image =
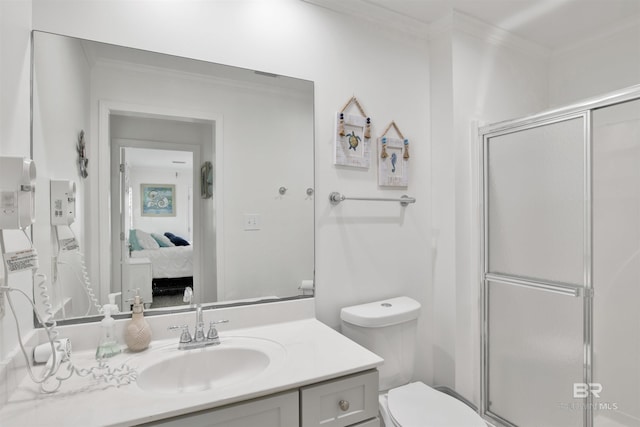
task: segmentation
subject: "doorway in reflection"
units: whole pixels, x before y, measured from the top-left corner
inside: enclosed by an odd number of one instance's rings
[[[199,165],[203,159],[204,146],[211,147],[211,124],[188,122],[165,118],[110,114],[111,170],[111,242],[112,276],[111,293],[121,292],[121,310],[130,310],[130,300],[136,293],[140,294],[147,308],[163,307],[183,304],[182,296],[186,287],[194,289],[194,301],[200,301],[206,291],[207,297],[215,299],[215,265],[201,262],[204,241],[215,244],[214,227],[194,227],[194,222],[202,222],[202,213],[209,203],[213,206],[212,199],[193,197],[194,189],[199,183]],[[203,273],[208,277],[206,290],[201,287]],[[207,233],[200,238],[194,229]]]
[[[113,260],[119,255],[122,262],[122,288],[125,299],[137,290],[150,308],[178,305],[183,301],[175,295],[182,295],[186,287],[193,287],[193,210],[192,205],[193,185],[193,152],[158,149],[137,148],[122,146],[121,151],[121,200],[122,206],[120,223],[124,223],[125,251],[114,255]]]

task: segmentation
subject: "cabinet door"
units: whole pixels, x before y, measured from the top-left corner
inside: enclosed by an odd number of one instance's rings
[[[294,391],[216,409],[207,410],[146,424],[144,426],[189,427],[293,427],[299,425],[299,412],[298,391]]]
[[[378,371],[374,370],[363,374],[357,374],[326,382],[305,387],[301,389],[301,427],[314,427],[318,426],[329,427],[343,427],[376,417],[378,412]]]

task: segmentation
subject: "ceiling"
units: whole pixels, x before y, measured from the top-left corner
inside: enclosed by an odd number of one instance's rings
[[[554,49],[577,43],[609,29],[640,18],[640,0],[305,0],[312,3],[338,11],[356,11],[378,21],[401,21],[404,26],[426,27],[444,16],[453,9],[510,32],[549,49]]]

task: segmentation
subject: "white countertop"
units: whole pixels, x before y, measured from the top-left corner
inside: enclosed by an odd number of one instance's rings
[[[229,329],[220,332],[222,347],[226,338],[230,340],[234,337],[253,337],[275,341],[285,348],[284,358],[273,373],[263,378],[259,376],[236,387],[226,387],[221,390],[213,389],[199,392],[176,394],[165,394],[145,392],[134,383],[117,388],[91,379],[74,376],[71,380],[65,381],[59,391],[53,394],[42,394],[37,386],[27,377],[20,383],[0,412],[0,426],[5,427],[68,426],[130,426],[196,411],[213,408],[290,389],[378,367],[383,363],[382,359],[315,319],[311,318],[240,329]],[[74,353],[72,358],[79,367],[95,366],[93,349]],[[125,352],[108,360],[111,366],[118,366],[128,359],[135,365],[134,358],[144,355]],[[169,340],[154,341],[147,352],[174,344],[177,349],[177,337]]]

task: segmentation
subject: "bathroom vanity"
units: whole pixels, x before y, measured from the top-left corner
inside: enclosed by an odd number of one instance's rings
[[[194,312],[148,317],[155,336],[149,349],[141,353],[123,353],[108,360],[113,368],[125,363],[138,372],[138,381],[118,388],[86,377],[73,376],[54,394],[42,394],[27,376],[21,380],[0,412],[3,427],[67,425],[72,426],[131,426],[135,425],[243,427],[300,426],[371,427],[380,425],[377,416],[378,367],[383,360],[314,318],[312,299],[204,311],[206,321],[223,318],[230,321],[219,328],[221,345],[191,350],[178,350],[178,336],[166,330],[169,325],[193,324]],[[60,327],[60,336],[69,337],[74,345],[73,362],[80,367],[94,366],[95,323]],[[119,330],[124,323],[123,319],[116,324]]]
[[[306,386],[285,392],[229,406],[207,410],[145,424],[149,426],[169,426],[173,427],[198,426],[232,427],[237,426],[288,427],[342,426],[377,427],[381,424],[377,416],[378,408],[377,399],[378,373],[375,369]]]

